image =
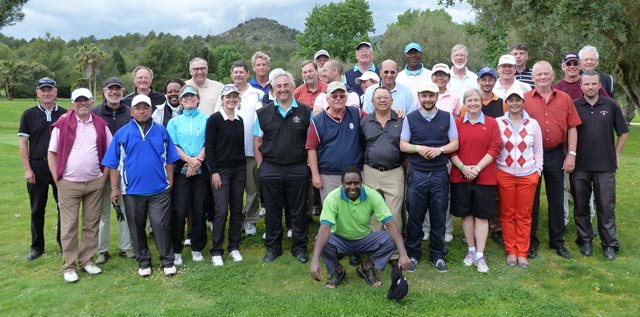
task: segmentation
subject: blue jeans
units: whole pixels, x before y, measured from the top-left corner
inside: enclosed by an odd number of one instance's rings
[[[445,254],[444,248],[445,223],[448,204],[449,188],[449,176],[445,167],[441,170],[428,172],[409,169],[407,184],[407,194],[406,205],[408,214],[407,233],[405,246],[409,257],[419,260],[422,254],[421,245],[423,234],[422,227],[427,211],[429,211],[429,217],[431,224],[430,237],[430,258],[432,261],[443,258]]]

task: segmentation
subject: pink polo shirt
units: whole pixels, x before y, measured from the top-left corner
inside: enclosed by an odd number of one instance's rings
[[[451,113],[455,117],[459,117],[461,112],[461,103],[459,98],[448,89],[443,93],[438,95],[438,99],[436,103],[436,107],[441,110]]]
[[[63,173],[62,178],[68,181],[77,182],[84,182],[94,180],[102,176],[96,142],[97,134],[93,122],[93,114],[86,122],[82,122],[76,115],[77,124],[76,133],[76,137]],[[58,128],[54,127],[51,133],[51,137],[48,151],[57,153],[59,136],[60,132]],[[106,128],[107,144],[111,144],[112,135],[107,125]]]

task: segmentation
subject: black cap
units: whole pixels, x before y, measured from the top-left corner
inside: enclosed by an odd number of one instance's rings
[[[573,51],[569,51],[564,54],[562,63],[564,64],[568,62],[569,61],[574,60],[579,62],[579,56],[578,52]]]
[[[409,287],[408,288],[408,283],[406,279],[403,275],[399,267],[394,265],[391,274],[391,284],[388,291],[387,298],[393,301],[399,301],[403,299],[407,295]]]
[[[104,88],[108,88],[115,85],[119,86],[121,88],[125,87],[121,79],[117,77],[111,77],[107,79],[104,85]]]
[[[56,86],[56,82],[52,79],[48,77],[43,77],[45,78],[41,78],[37,83],[37,89],[39,89],[43,87],[50,87],[55,88]]]

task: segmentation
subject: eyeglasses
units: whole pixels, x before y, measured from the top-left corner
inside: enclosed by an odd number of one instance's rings
[[[193,67],[195,68],[190,68],[195,72],[205,72],[207,71],[207,67]]]
[[[383,71],[383,75],[384,74],[386,75],[389,74],[393,75],[397,73],[397,71],[393,70],[387,70]]]
[[[356,51],[357,53],[361,54],[368,53],[372,52],[372,49],[370,48],[362,48],[364,49],[360,49]]]
[[[579,62],[574,60],[570,61],[569,61],[564,64],[567,66],[578,66],[579,64]]]

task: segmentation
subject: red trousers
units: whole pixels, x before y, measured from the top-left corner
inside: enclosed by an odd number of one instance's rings
[[[528,251],[530,244],[531,221],[533,201],[540,176],[536,173],[520,177],[498,170],[497,172],[498,182],[497,187],[500,200],[500,220],[506,253],[509,254],[514,254],[519,257],[527,257]]]

